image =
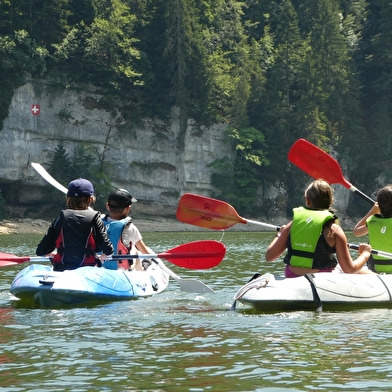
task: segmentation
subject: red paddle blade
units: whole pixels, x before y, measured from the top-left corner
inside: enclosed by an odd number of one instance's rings
[[[235,209],[228,203],[213,198],[187,193],[185,193],[180,199],[176,214],[177,219],[182,222],[205,228],[216,230],[220,230],[227,229],[238,223],[247,224],[247,220],[239,216]]]
[[[0,267],[8,266],[13,265],[20,264],[31,260],[29,256],[21,257],[6,253],[4,253],[0,252]]]
[[[226,252],[226,248],[224,244],[218,241],[212,240],[204,240],[200,241],[195,241],[180,245],[164,253],[158,254],[159,257],[167,260],[180,267],[191,269],[207,269],[212,268],[219,264],[223,259]]]
[[[342,170],[338,162],[331,156],[323,150],[304,139],[298,139],[293,145],[289,151],[288,156],[289,161],[294,164],[310,176],[316,179],[321,178],[331,184],[340,184],[349,189],[352,187],[352,184],[345,179],[343,175]]]

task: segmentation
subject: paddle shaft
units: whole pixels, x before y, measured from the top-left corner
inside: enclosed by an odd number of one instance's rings
[[[392,253],[386,252],[379,250],[372,249],[371,252],[373,254],[392,259]],[[351,249],[357,250],[359,249],[359,245],[349,243],[348,246]]]
[[[190,259],[199,259],[212,258],[223,259],[224,253],[222,256],[222,252],[176,252],[175,247],[173,250],[157,254],[135,254],[113,255],[107,260],[122,260],[159,258],[163,258],[168,260],[175,259],[186,259],[188,264]],[[14,264],[20,264],[26,262],[46,262],[51,260],[52,258],[48,257],[34,256],[33,257],[27,256],[22,256],[18,257],[11,254],[0,254],[0,267],[2,262],[10,262]],[[197,241],[199,242],[203,243],[206,241]],[[201,269],[199,268],[193,268],[196,269]]]
[[[6,257],[1,257],[0,255],[0,261],[8,261],[16,263],[16,264],[30,261],[33,262],[46,262],[51,260],[51,258],[50,257],[32,256],[34,257],[26,256],[22,256],[18,257],[18,256],[9,255],[9,257],[5,256]]]
[[[129,254],[119,255],[112,255],[109,259],[116,260],[141,259],[150,258],[163,258],[168,260],[172,259],[193,258],[201,258],[218,257],[222,254],[215,252],[188,252],[178,253],[165,252],[157,254],[137,254],[133,255]]]
[[[370,204],[374,205],[375,203],[375,201],[371,198],[355,187],[353,186],[352,186],[348,189],[358,195]]]
[[[215,257],[220,255],[215,252],[191,252],[177,253],[163,252],[165,253],[153,254],[139,254],[131,255],[133,254],[116,255],[112,255],[109,260],[128,260],[135,259],[158,258],[170,259],[189,258],[200,258]],[[33,256],[34,257],[25,256],[16,257],[18,256],[1,257],[0,255],[0,260],[9,261],[13,261],[17,263],[21,263],[29,261],[32,262],[42,262],[49,261],[52,259],[49,257]]]

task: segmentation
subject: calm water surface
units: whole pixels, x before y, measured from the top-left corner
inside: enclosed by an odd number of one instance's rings
[[[245,306],[237,303],[237,311],[230,311],[234,294],[255,272],[282,274],[283,262],[267,263],[262,256],[273,234],[269,233],[241,233],[227,232],[222,239],[227,247],[227,254],[223,262],[212,270],[196,271],[179,268],[167,262],[168,266],[182,278],[197,278],[215,289],[215,294],[199,295],[181,292],[176,281],[171,279],[168,290],[152,298],[106,304],[90,307],[55,309],[22,308],[8,291],[13,278],[25,265],[1,268],[0,281],[0,391],[184,391],[388,391],[392,389],[392,310],[382,309],[342,312],[292,312],[269,314],[255,313]],[[221,233],[207,231],[200,233],[144,233],[145,242],[159,253],[182,243],[202,239],[221,239]],[[41,235],[1,235],[0,240],[0,251],[22,255],[33,255]]]

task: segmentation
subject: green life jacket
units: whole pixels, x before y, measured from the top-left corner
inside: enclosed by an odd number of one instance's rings
[[[288,244],[288,252],[285,258],[284,262],[292,266],[316,269],[326,269],[336,267],[337,261],[334,255],[335,249],[330,247],[323,236],[323,227],[329,221],[337,219],[331,211],[325,210],[316,210],[303,207],[293,208],[293,218],[291,226]]]
[[[379,250],[392,253],[392,218],[384,218],[379,215],[373,215],[368,218],[366,223],[368,228],[369,242],[373,248]],[[372,255],[373,262],[374,266],[374,270],[379,273],[392,273],[392,259],[377,255]]]

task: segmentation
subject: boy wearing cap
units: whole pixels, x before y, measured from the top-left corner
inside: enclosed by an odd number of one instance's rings
[[[137,201],[126,189],[116,189],[109,194],[106,206],[109,212],[109,215],[104,215],[102,219],[107,230],[108,235],[114,247],[114,254],[129,254],[133,247],[144,254],[152,253],[143,242],[141,234],[136,226],[132,222],[132,218],[128,215],[130,211],[132,203]],[[140,259],[136,259],[134,269],[139,271],[144,270]],[[122,268],[129,269],[130,267],[128,260],[123,260],[118,264]]]
[[[43,238],[37,247],[36,252],[38,256],[53,255],[52,264],[55,271],[73,270],[79,267],[101,265],[100,261],[97,257],[98,252],[103,252],[101,259],[113,253],[114,249],[108,237],[98,211],[88,209],[91,203],[95,202],[94,189],[90,181],[80,178],[69,183],[66,201],[68,208],[60,212],[59,217],[54,220]],[[55,247],[57,252],[53,254]]]

